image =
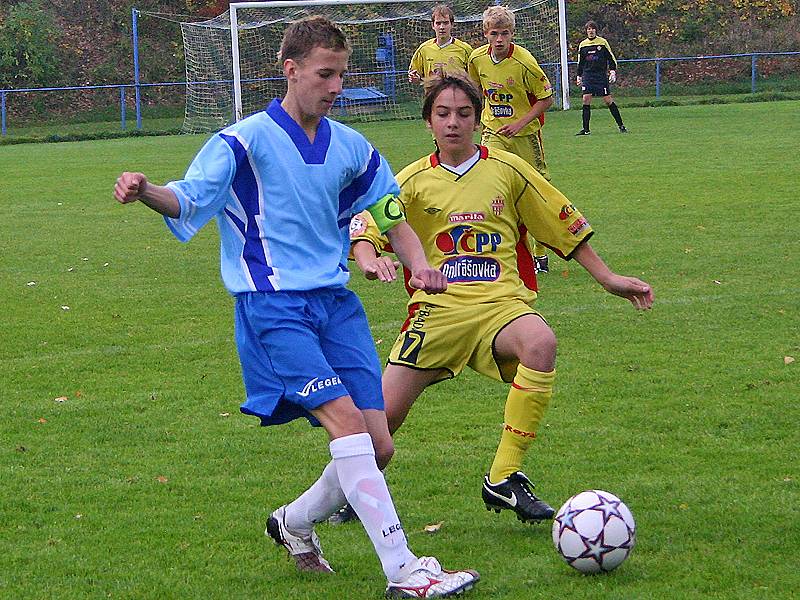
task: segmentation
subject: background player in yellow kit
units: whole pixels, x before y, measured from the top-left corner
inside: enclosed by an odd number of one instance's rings
[[[474,145],[471,135],[479,127],[480,91],[464,76],[454,74],[427,80],[422,113],[437,142],[438,151],[407,166],[397,176],[406,219],[420,238],[430,264],[442,270],[449,281],[446,292],[435,296],[409,288],[408,316],[392,349],[381,380],[390,430],[397,431],[416,399],[429,384],[457,376],[465,366],[494,379],[512,384],[506,402],[501,440],[491,467],[483,482],[482,496],[487,509],[512,509],[519,519],[528,523],[552,518],[554,510],[532,493],[530,480],[522,472],[523,457],[533,441],[544,411],[551,397],[555,375],[556,337],[542,316],[528,304],[535,296],[535,276],[526,236],[528,231],[565,259],[575,259],[610,293],[627,299],[638,309],[649,309],[654,300],[650,286],[639,279],[618,275],[609,269],[588,243],[593,229],[575,206],[525,161],[506,151]],[[398,263],[379,252],[388,249],[368,213],[360,213],[351,223],[352,250],[359,266],[369,279],[395,280]]]
[[[466,70],[467,61],[472,51],[472,47],[467,43],[457,38],[453,37],[452,32],[455,22],[455,16],[452,10],[443,3],[434,7],[432,11],[432,28],[435,33],[436,37],[422,43],[413,54],[408,72],[408,79],[410,83],[418,83],[435,72],[444,73]]]
[[[545,179],[550,180],[550,175],[545,159],[541,130],[544,123],[544,113],[553,104],[552,87],[548,79],[531,53],[524,48],[513,43],[515,23],[514,13],[504,6],[491,6],[483,12],[483,32],[488,43],[473,51],[468,61],[468,71],[471,77],[481,88],[484,98],[481,120],[483,127],[481,144],[490,148],[500,148],[516,154],[531,164]],[[536,272],[548,272],[548,259],[544,245],[537,243],[534,249]]]

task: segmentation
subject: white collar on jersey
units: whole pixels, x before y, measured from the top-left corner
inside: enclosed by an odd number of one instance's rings
[[[449,171],[461,176],[476,164],[480,158],[480,149],[476,149],[475,153],[469,158],[467,160],[456,166],[449,165],[440,161],[441,166]]]

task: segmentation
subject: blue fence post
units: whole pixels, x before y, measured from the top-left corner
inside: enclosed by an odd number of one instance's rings
[[[2,136],[6,136],[6,92],[2,91],[0,94],[0,132]]]
[[[657,58],[655,62],[656,64],[656,98],[658,99],[660,98],[661,78],[661,61]]]
[[[756,93],[756,55],[754,52],[751,56],[751,93]]]
[[[121,124],[121,128],[123,131],[126,130],[126,104],[125,89],[124,85],[120,85],[120,104]]]
[[[135,104],[137,129],[142,129],[141,103],[140,82],[139,62],[138,41],[138,11],[132,7],[132,26],[133,48],[134,72],[135,94]]]

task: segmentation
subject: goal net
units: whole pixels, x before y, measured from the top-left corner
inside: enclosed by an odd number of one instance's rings
[[[407,82],[407,71],[412,55],[420,43],[435,36],[431,28],[431,10],[438,2],[424,0],[352,1],[313,0],[307,3],[301,0],[289,2],[252,2],[235,4],[224,14],[203,22],[181,23],[185,52],[187,87],[184,131],[191,133],[217,130],[245,116],[264,109],[272,97],[282,97],[285,92],[285,80],[277,56],[284,30],[288,23],[309,15],[323,15],[339,25],[348,37],[353,50],[342,92],[330,113],[334,119],[346,121],[418,118],[422,87]],[[566,74],[565,30],[559,19],[559,6],[564,0],[513,0],[503,3],[516,14],[515,42],[532,51],[554,86],[558,104],[564,107]],[[474,0],[456,0],[447,3],[457,15],[453,35],[477,48],[485,43],[482,31],[482,12],[488,4]]]

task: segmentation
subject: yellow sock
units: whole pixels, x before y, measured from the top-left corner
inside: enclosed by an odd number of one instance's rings
[[[521,470],[523,458],[527,450],[534,440],[539,423],[552,395],[555,371],[543,372],[532,370],[520,364],[508,395],[504,413],[504,424],[500,442],[489,475],[490,483],[497,483],[517,471]]]
[[[533,252],[534,256],[543,256],[547,255],[547,248],[543,245],[538,242],[536,242],[534,246],[534,248]],[[535,370],[530,372],[535,373]]]

